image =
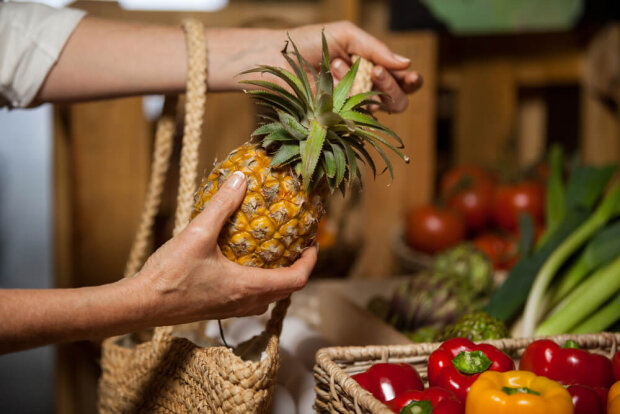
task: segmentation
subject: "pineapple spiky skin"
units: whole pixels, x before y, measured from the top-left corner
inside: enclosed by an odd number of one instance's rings
[[[246,143],[230,153],[226,159],[216,165],[209,175],[204,179],[195,195],[195,207],[191,218],[200,213],[229,175],[240,170],[246,177],[248,185],[246,194],[241,206],[229,220],[220,233],[218,243],[222,252],[228,259],[245,266],[272,268],[289,266],[297,259],[303,250],[314,243],[318,223],[324,212],[325,195],[318,189],[309,193],[304,190],[300,180],[290,167],[271,167],[271,160],[266,151],[256,144]]]

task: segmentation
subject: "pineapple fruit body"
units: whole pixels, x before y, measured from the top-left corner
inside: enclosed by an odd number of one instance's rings
[[[248,185],[246,194],[241,206],[233,215],[223,228],[217,240],[223,254],[229,259],[245,266],[268,268],[284,267],[293,263],[299,256],[303,250],[314,243],[318,223],[324,212],[324,195],[317,189],[309,193],[304,190],[301,182],[290,166],[276,167],[271,166],[271,157],[258,144],[246,143],[230,153],[226,159],[216,165],[209,175],[204,179],[195,195],[195,206],[192,217],[200,213],[211,198],[230,175],[236,171],[241,171],[246,177]]]
[[[196,193],[193,217],[200,213],[230,174],[240,170],[246,177],[248,185],[246,194],[241,206],[225,225],[219,236],[218,242],[224,256],[242,265],[265,268],[283,267],[292,264],[306,248],[314,243],[319,220],[323,214],[326,198],[336,190],[344,192],[346,187],[361,176],[358,162],[366,164],[376,175],[375,164],[367,148],[376,151],[385,161],[387,171],[393,176],[392,166],[382,147],[390,149],[408,163],[408,157],[401,152],[402,141],[393,131],[382,125],[365,109],[377,92],[367,92],[349,95],[361,61],[356,61],[336,87],[330,71],[330,61],[326,38],[322,35],[323,56],[318,73],[301,55],[291,39],[292,52],[288,52],[288,43],[281,53],[293,71],[263,64],[243,73],[267,74],[277,77],[288,89],[265,79],[241,81],[258,89],[245,91],[268,111],[260,116],[266,121],[251,134],[251,141],[234,150],[228,157],[218,164],[202,183]]]

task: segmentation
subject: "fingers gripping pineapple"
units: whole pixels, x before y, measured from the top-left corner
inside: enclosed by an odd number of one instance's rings
[[[358,162],[366,163],[376,176],[376,169],[367,147],[372,147],[383,159],[393,179],[392,166],[382,147],[387,147],[408,162],[408,158],[401,152],[402,142],[394,132],[379,123],[364,108],[378,92],[369,92],[348,96],[359,66],[359,59],[338,85],[334,88],[326,39],[323,34],[323,53],[319,73],[303,58],[292,41],[293,52],[288,52],[288,41],[282,53],[294,73],[282,68],[263,65],[245,72],[276,75],[290,90],[265,80],[251,80],[243,82],[263,89],[246,91],[261,105],[268,108],[269,113],[263,116],[266,122],[253,132],[251,141],[235,149],[203,180],[195,195],[195,206],[192,216],[198,215],[230,174],[240,170],[246,177],[248,184],[246,195],[240,208],[236,211],[220,233],[218,243],[224,256],[242,265],[267,268],[283,267],[292,264],[305,248],[313,244],[318,223],[325,211],[324,207],[328,196],[338,189],[344,193],[346,186],[361,175]],[[384,135],[395,141],[395,145],[389,142]],[[307,70],[314,83],[314,93]]]

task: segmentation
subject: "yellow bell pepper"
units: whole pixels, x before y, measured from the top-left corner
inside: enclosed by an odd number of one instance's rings
[[[609,391],[608,396],[608,401],[607,414],[620,414],[620,381],[616,381],[612,386]]]
[[[573,414],[572,398],[566,389],[560,384],[545,377],[536,375],[527,371],[510,371],[504,372],[486,371],[474,382],[467,396],[465,414]]]

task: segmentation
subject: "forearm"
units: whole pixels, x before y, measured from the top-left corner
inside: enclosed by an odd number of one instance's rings
[[[86,17],[79,24],[65,46],[57,62],[52,68],[34,103],[85,100],[137,95],[184,92],[186,83],[186,48],[184,34],[180,26],[164,26],[122,22]],[[212,91],[222,91],[240,89],[234,75],[256,63],[277,63],[265,61],[265,56],[278,55],[273,53],[266,53],[267,49],[284,42],[284,32],[262,29],[206,29],[209,65],[208,74],[208,88]]]
[[[55,343],[89,339],[96,339],[146,328],[151,320],[156,317],[150,298],[147,298],[134,281],[127,279],[108,285],[70,289],[30,290],[0,290],[0,354]]]

